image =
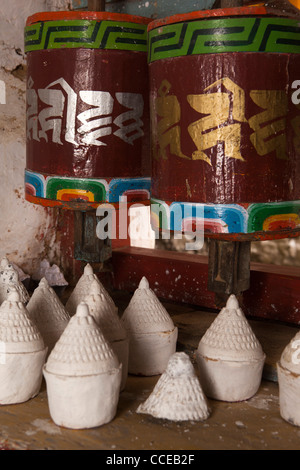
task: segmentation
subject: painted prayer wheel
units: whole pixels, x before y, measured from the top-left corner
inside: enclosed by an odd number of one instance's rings
[[[150,22],[148,29],[148,51],[152,137],[152,227],[179,232],[191,230],[198,221],[206,236],[217,239],[245,241],[291,237],[300,235],[300,36],[299,17],[283,17],[272,14],[262,5],[229,9],[193,12]],[[174,217],[175,206],[182,216]]]
[[[147,25],[150,19],[124,14],[85,11],[87,12],[60,12],[38,13],[28,18],[25,30],[25,48],[27,55],[27,139],[26,198],[31,202],[47,206],[57,206],[78,210],[96,207],[99,203],[106,202],[117,205],[121,196],[126,196],[128,201],[150,201],[149,120],[147,45]]]

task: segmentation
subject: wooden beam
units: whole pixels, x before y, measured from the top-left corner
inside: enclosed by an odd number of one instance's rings
[[[214,293],[209,291],[207,286],[208,276],[208,258],[204,256],[169,251],[127,247],[113,250],[112,260],[113,266],[114,288],[133,292],[138,285],[141,278],[146,276],[152,288],[159,297],[166,300],[196,305],[205,308],[216,309]],[[257,263],[251,263],[250,280],[250,288],[241,295],[240,302],[245,314],[250,316],[296,324],[300,324],[300,267],[269,265]]]
[[[88,10],[91,11],[105,11],[105,7],[106,1],[104,0],[88,0]]]

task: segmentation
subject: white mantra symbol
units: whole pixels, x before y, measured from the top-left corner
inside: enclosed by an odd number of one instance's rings
[[[294,351],[291,358],[292,363],[298,365],[296,364],[300,364],[300,339],[292,342],[291,347],[292,349],[296,349],[295,353]]]
[[[108,144],[98,140],[101,137],[112,134],[112,130],[111,126],[112,120],[111,114],[113,110],[113,106],[114,100],[109,92],[99,91],[80,91],[79,95],[82,101],[94,107],[79,114],[77,118],[84,124],[78,129],[78,133],[85,134],[82,139],[83,143],[100,146]],[[99,117],[106,115],[109,117]]]
[[[63,78],[61,78],[49,84],[45,89],[33,90],[33,79],[29,79],[27,87],[27,138],[39,141],[43,138],[47,142],[51,138],[52,142],[63,145],[62,139],[75,145],[85,144],[99,146],[108,145],[101,139],[112,134],[129,144],[133,145],[134,141],[144,135],[142,118],[144,107],[144,101],[142,95],[137,93],[116,93],[116,101],[129,110],[122,113],[113,120],[113,113],[115,100],[109,91],[101,91],[83,90],[78,93],[81,102],[91,107],[77,115],[78,96]],[[41,107],[40,102],[49,105],[38,112]],[[81,125],[76,129],[76,120],[80,121]],[[113,133],[113,124],[119,128]]]

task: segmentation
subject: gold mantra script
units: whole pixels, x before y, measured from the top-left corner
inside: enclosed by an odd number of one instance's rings
[[[247,120],[245,116],[245,92],[229,78],[225,77],[213,83],[204,89],[204,94],[187,95],[187,101],[192,108],[204,117],[190,124],[187,129],[189,134],[197,148],[190,156],[183,154],[181,147],[181,128],[179,124],[181,117],[181,107],[177,96],[170,94],[171,85],[167,80],[163,80],[158,91],[158,96],[151,104],[152,133],[154,159],[167,159],[167,149],[169,148],[172,155],[191,160],[202,160],[211,165],[211,161],[205,151],[220,143],[224,145],[223,155],[228,158],[245,161],[245,157],[241,153],[241,123],[248,123],[253,132],[250,136],[250,140],[258,155],[263,156],[275,151],[277,159],[287,159],[286,138],[285,132],[286,128],[286,118],[288,111],[288,98],[284,90],[250,90],[250,98],[262,111]],[[294,143],[295,147],[299,148],[300,116],[292,120],[291,124],[295,134]],[[299,105],[295,106],[299,109]]]

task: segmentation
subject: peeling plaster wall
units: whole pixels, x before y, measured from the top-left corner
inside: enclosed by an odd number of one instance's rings
[[[25,0],[0,0],[0,75],[1,91],[0,102],[0,156],[1,160],[0,181],[0,257],[7,255],[11,261],[15,263],[31,275],[39,262],[45,255],[50,261],[57,262],[60,256],[59,244],[56,240],[57,212],[39,207],[26,202],[24,198],[24,171],[26,163],[26,124],[25,119],[26,113],[25,96],[26,92],[24,43],[23,34],[26,18],[35,12],[63,9],[69,9],[70,2],[66,0]]]

